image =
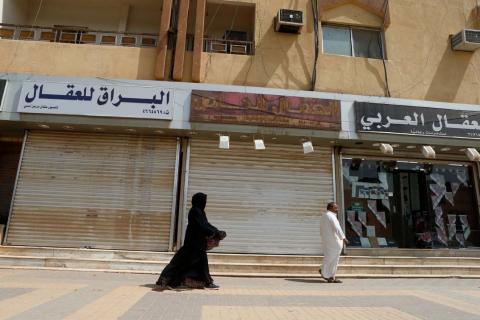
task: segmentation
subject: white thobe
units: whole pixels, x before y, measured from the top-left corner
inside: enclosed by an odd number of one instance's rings
[[[340,256],[343,246],[343,240],[345,237],[335,213],[328,211],[321,215],[320,222],[320,232],[322,243],[324,256],[321,268],[322,276],[326,278],[330,278],[335,277]]]

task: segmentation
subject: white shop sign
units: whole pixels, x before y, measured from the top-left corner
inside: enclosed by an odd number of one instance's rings
[[[24,82],[21,93],[17,111],[21,113],[31,113],[92,116],[136,118],[173,120],[174,90],[169,88],[161,87],[146,87],[105,84],[97,85],[90,85],[70,83]]]

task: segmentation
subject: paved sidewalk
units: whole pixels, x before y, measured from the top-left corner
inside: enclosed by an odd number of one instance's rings
[[[258,320],[281,319],[286,320],[349,319],[355,320],[372,319],[400,320],[405,319],[480,319],[480,280],[442,279],[345,279],[343,284],[328,284],[316,279],[223,278],[217,276],[216,281],[222,288],[217,291],[205,290],[171,291],[158,292],[152,290],[152,283],[156,280],[155,276],[146,275],[51,271],[4,270],[0,271],[0,319],[153,319]]]

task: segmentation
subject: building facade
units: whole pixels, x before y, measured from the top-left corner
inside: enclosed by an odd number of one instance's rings
[[[480,79],[478,75],[480,36],[480,8],[475,0],[346,0],[280,1],[135,0],[115,1],[2,0],[1,5],[0,60],[2,104],[0,110],[0,204],[5,244],[162,251],[173,251],[182,244],[190,198],[196,191],[208,194],[208,215],[211,222],[230,234],[218,251],[236,253],[285,254],[321,254],[319,218],[329,201],[337,201],[342,209],[339,218],[353,247],[452,248],[480,246],[479,171],[480,122],[478,118]]]

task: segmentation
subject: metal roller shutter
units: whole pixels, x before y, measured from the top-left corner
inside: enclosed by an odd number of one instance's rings
[[[228,236],[217,250],[218,252],[280,254],[321,254],[321,247],[319,231],[319,220],[321,212],[325,211],[326,205],[333,197],[332,150],[327,147],[316,147],[313,154],[304,155],[301,146],[268,144],[266,150],[254,151],[252,143],[231,143],[231,149],[227,150],[218,149],[216,141],[191,140],[188,183],[188,200],[197,192],[205,192],[208,196],[206,212],[210,222],[219,228],[227,231]]]
[[[18,179],[11,218],[9,225],[7,243],[14,245],[25,245],[98,248],[136,250],[169,250],[172,208],[177,150],[177,142],[175,138],[164,139],[157,137],[141,137],[106,134],[31,132],[27,138]]]

